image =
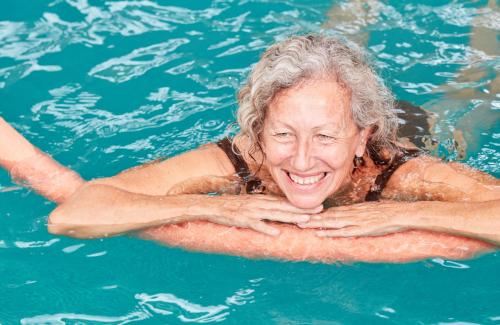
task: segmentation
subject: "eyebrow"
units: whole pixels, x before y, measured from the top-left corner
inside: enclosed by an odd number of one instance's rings
[[[313,131],[317,131],[320,130],[324,128],[329,128],[329,131],[333,132],[334,137],[335,136],[340,136],[344,135],[346,129],[345,122],[344,124],[343,122],[341,126],[338,126],[332,123],[326,123],[317,126],[313,128]],[[271,122],[271,128],[276,127],[285,127],[293,130],[294,128],[288,124],[284,122],[281,121]]]

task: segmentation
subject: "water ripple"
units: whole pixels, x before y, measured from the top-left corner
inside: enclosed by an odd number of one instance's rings
[[[63,145],[66,147],[71,145],[76,139],[93,135],[102,138],[106,138],[125,133],[130,134],[149,129],[157,129],[169,124],[180,122],[194,115],[210,110],[214,111],[222,109],[227,109],[234,104],[234,95],[225,95],[217,97],[211,97],[190,92],[172,91],[165,87],[161,87],[155,92],[151,93],[147,98],[155,104],[145,104],[129,112],[121,114],[115,114],[107,110],[97,108],[96,106],[101,97],[83,90],[79,84],[68,84],[64,86],[48,91],[54,98],[35,104],[32,108],[32,119],[42,125],[44,129],[53,130],[60,128],[69,129],[72,134]],[[154,150],[156,146],[151,144],[151,138],[140,138],[128,137],[128,143],[124,145],[120,144],[114,144],[110,147],[104,148],[104,152],[113,152],[119,149],[126,149],[130,151],[149,149]],[[178,132],[169,135],[176,138],[184,133]],[[200,136],[207,137],[207,132],[201,132]],[[187,128],[190,133],[198,128]],[[189,143],[193,143],[192,138]],[[234,80],[230,78],[225,80]]]
[[[135,297],[139,302],[139,306],[152,315],[150,317],[159,316],[172,316],[177,318],[183,322],[193,322],[200,323],[219,322],[227,320],[234,307],[241,307],[249,303],[254,303],[256,299],[254,295],[261,279],[249,280],[249,288],[242,288],[237,290],[230,296],[226,298],[224,304],[211,305],[205,306],[191,302],[187,300],[179,298],[172,294],[168,293],[148,294],[144,293],[136,294]]]
[[[121,83],[145,74],[148,71],[183,56],[179,53],[172,53],[180,46],[189,43],[187,38],[170,39],[169,41],[133,50],[132,52],[124,56],[108,60],[94,67],[89,73],[89,75],[116,83]]]
[[[433,11],[440,19],[450,24],[462,27],[472,26],[477,27],[483,27],[496,30],[500,30],[500,13],[490,8],[468,8],[462,3],[454,3],[431,9],[430,7],[422,6],[422,9],[425,8],[429,11]]]
[[[151,295],[150,295],[144,293],[135,295],[135,298],[139,300],[139,305],[145,307],[153,313],[160,315],[171,315],[175,313],[180,320],[186,322],[197,322],[202,323],[223,321],[230,313],[226,310],[230,307],[224,305],[208,306],[204,306],[192,303],[186,300],[178,298],[174,294],[163,293]]]
[[[67,4],[77,9],[83,16],[84,20],[75,22],[63,20],[56,12],[45,12],[39,20],[31,24],[20,22],[0,21],[0,57],[10,58],[19,61],[30,61],[23,64],[5,68],[0,71],[0,88],[4,87],[13,81],[28,76],[34,67],[44,71],[59,71],[60,67],[40,67],[36,60],[48,54],[60,52],[70,44],[84,44],[90,46],[104,44],[106,36],[119,34],[125,36],[132,36],[154,31],[170,31],[176,28],[171,24],[192,24],[213,18],[225,10],[224,8],[209,8],[202,10],[190,10],[185,8],[170,6],[162,6],[150,1],[128,1],[106,2],[102,7],[92,6],[85,0],[66,0]],[[141,75],[148,64],[126,59],[136,59],[135,55],[141,56],[141,49],[131,52],[132,57],[122,57],[124,68],[118,61],[115,67],[116,71],[109,76],[105,74],[96,74],[96,76],[115,82],[122,82],[131,78],[122,77],[119,70],[123,68],[134,76]],[[162,49],[162,43],[155,46],[144,48],[142,50],[160,56],[175,49],[171,48]],[[164,60],[157,57],[149,64],[153,66],[161,65]],[[106,70],[106,66],[98,66],[91,72],[96,73]],[[59,3],[55,2],[51,9],[57,12]],[[142,67],[142,73],[140,67],[134,68],[135,64]],[[167,47],[174,44],[166,42]],[[115,62],[106,61],[108,65]],[[246,17],[240,17],[241,22]],[[130,65],[129,70],[125,67]]]
[[[53,239],[46,241],[31,241],[27,242],[23,241],[15,241],[14,244],[16,247],[25,249],[26,248],[35,248],[48,247],[60,241],[60,239],[58,238],[53,238]]]
[[[78,324],[91,322],[95,324],[97,323],[112,324],[127,324],[127,323],[139,321],[147,319],[148,317],[147,313],[141,312],[133,312],[124,316],[103,316],[83,314],[71,313],[64,313],[41,315],[21,319],[21,324],[25,325],[36,324],[59,324],[76,323]]]
[[[63,70],[60,66],[56,65],[40,65],[37,60],[30,60],[25,62],[15,65],[0,69],[0,88],[4,88],[17,81],[28,76],[32,73],[38,71],[51,72],[55,72]]]
[[[440,258],[435,258],[431,260],[433,262],[440,265],[444,267],[458,269],[466,269],[470,268],[470,266],[466,264],[457,262],[455,261],[447,260]]]

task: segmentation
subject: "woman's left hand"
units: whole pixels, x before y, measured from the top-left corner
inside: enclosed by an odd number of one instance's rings
[[[302,228],[321,228],[317,231],[317,235],[321,237],[349,237],[372,236],[378,236],[408,230],[409,228],[403,221],[408,213],[417,213],[417,207],[415,203],[385,202],[368,202],[353,205],[330,208],[319,214],[311,216],[311,220],[306,223],[298,224]]]

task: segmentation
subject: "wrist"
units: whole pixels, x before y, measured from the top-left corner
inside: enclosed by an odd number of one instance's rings
[[[433,218],[432,214],[427,201],[418,201],[414,202],[408,202],[404,205],[399,213],[394,217],[393,223],[398,226],[403,227],[407,229],[425,229],[429,225]]]
[[[208,198],[206,195],[190,194],[183,194],[179,195],[168,195],[163,197],[162,201],[166,209],[169,213],[168,223],[173,224],[197,220],[205,219],[208,214],[208,204],[201,202]]]
[[[412,203],[412,207],[406,213],[410,214],[407,220],[407,224],[409,228],[414,229],[435,231],[446,227],[445,222],[449,220],[444,216],[449,216],[449,202],[433,201],[420,201]]]

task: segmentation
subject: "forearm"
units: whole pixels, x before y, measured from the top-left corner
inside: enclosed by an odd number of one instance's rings
[[[474,238],[489,242],[500,247],[500,200],[480,202],[417,202],[409,204],[415,205],[416,211],[421,211],[412,215],[406,214],[400,222],[405,226],[411,229],[429,230]]]
[[[74,193],[84,182],[77,173],[59,164],[53,159],[36,148],[4,120],[0,116],[0,166],[4,168],[10,173],[12,178],[17,182],[28,185],[43,196],[50,200],[61,203]]]
[[[154,196],[128,192],[112,186],[88,183],[80,189],[68,200],[59,206],[50,214],[48,228],[51,233],[80,238],[90,238],[111,236],[155,226],[180,222],[189,220],[196,199],[201,199],[197,195],[165,196]]]
[[[9,169],[12,165],[16,163],[24,160],[32,156],[36,153],[36,148],[30,143],[11,126],[1,117],[0,118],[0,164],[5,168]]]

